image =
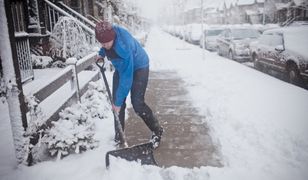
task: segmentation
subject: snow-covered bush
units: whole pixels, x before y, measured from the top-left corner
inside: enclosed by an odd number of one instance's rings
[[[53,62],[50,67],[53,68],[63,68],[67,66],[67,64],[65,62],[58,60],[54,62]]]
[[[84,94],[82,98],[84,99],[82,104],[86,107],[87,112],[91,117],[92,118],[98,118],[103,119],[107,117],[105,113],[109,111],[110,111],[110,106],[108,107],[105,106],[106,102],[109,102],[107,98],[105,89],[103,88],[102,84],[97,83],[93,82],[90,82],[89,85],[89,90]]]
[[[88,91],[82,96],[82,103],[79,103],[65,109],[60,113],[60,118],[57,122],[52,122],[53,126],[49,129],[45,131],[45,135],[42,139],[42,142],[46,143],[48,147],[48,150],[51,156],[57,156],[58,159],[72,153],[80,153],[89,149],[92,149],[98,146],[98,141],[94,139],[95,131],[95,120],[98,120],[106,118],[105,112],[107,111],[107,107],[103,105],[107,100],[105,93],[103,93],[103,87],[97,84],[98,83],[90,82]]]
[[[28,126],[26,131],[25,133],[25,137],[27,137],[28,145],[29,146],[24,147],[27,152],[32,154],[32,159],[30,160],[32,164],[37,162],[42,160],[41,159],[43,158],[41,154],[44,149],[41,148],[41,144],[40,141],[41,137],[43,134],[44,129],[40,129],[45,121],[44,122],[45,116],[39,104],[39,101],[33,96],[25,96],[25,102],[27,105],[28,109],[27,118],[28,122]],[[35,143],[37,139],[38,143],[35,144],[33,141],[35,140]]]
[[[33,68],[37,69],[50,68],[63,68],[67,66],[68,65],[64,62],[60,60],[55,60],[48,56],[37,56],[33,54],[32,55],[32,64]]]
[[[57,155],[58,159],[71,153],[79,153],[84,151],[88,149],[92,149],[97,146],[97,142],[93,139],[95,127],[93,121],[90,121],[85,111],[84,107],[80,103],[74,107],[67,108],[60,113],[60,119],[53,123],[53,127],[47,130],[45,137],[43,137],[43,142],[47,143],[49,151],[51,156]]]
[[[28,110],[27,118],[28,122],[27,134],[30,135],[34,134],[38,132],[41,133],[38,129],[42,126],[44,122],[45,116],[42,110],[39,105],[39,101],[33,96],[25,96],[25,103],[27,104]]]
[[[50,67],[53,61],[53,59],[51,57],[47,56],[37,56],[33,54],[32,55],[32,62],[33,68],[41,69],[44,68]]]
[[[50,41],[51,45],[51,49],[49,53],[49,55],[55,59],[65,61],[65,59],[69,58],[70,57],[74,57],[78,59],[88,54],[91,47],[90,47],[89,43],[88,43],[85,35],[86,35],[82,28],[75,19],[70,17],[69,17],[64,16],[60,17],[54,28],[52,32]]]

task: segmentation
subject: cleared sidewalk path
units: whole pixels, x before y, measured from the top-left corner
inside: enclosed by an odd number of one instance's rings
[[[150,77],[148,87],[146,94],[146,102],[152,109],[160,123],[165,129],[160,147],[155,150],[155,158],[160,166],[163,167],[177,166],[190,168],[204,166],[215,166],[220,167],[219,154],[217,148],[213,145],[207,126],[204,122],[205,117],[198,115],[198,110],[194,108],[187,96],[187,92],[185,89],[185,83],[177,76],[176,72],[164,71],[158,72],[150,72]],[[132,107],[128,111],[129,117],[126,123],[126,127],[125,131],[128,142],[131,145],[149,141],[151,133],[142,120],[134,113]]]

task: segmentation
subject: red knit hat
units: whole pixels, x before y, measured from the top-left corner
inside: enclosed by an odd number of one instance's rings
[[[112,40],[114,40],[115,36],[115,32],[112,27],[112,26],[109,22],[105,21],[101,21],[97,23],[95,29],[95,34],[96,38],[100,43],[104,43],[109,42]]]

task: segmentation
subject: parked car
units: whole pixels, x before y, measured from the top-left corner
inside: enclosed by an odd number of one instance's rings
[[[245,61],[250,59],[250,54],[249,45],[252,41],[256,41],[259,36],[260,36],[260,32],[253,28],[242,26],[244,27],[229,27],[224,30],[220,35],[217,40],[218,46],[218,54],[224,56],[225,56],[231,59],[239,61]]]
[[[302,85],[303,81],[308,78],[308,26],[301,26],[299,27],[290,27],[273,29],[265,31],[261,35],[258,43],[252,52],[252,59],[256,68],[262,71],[267,70],[272,70],[283,73],[289,82],[298,85]]]
[[[200,38],[202,35],[202,25],[200,24],[188,24],[187,27],[187,34],[188,32],[186,40],[191,43],[197,45],[199,45]]]
[[[205,49],[209,50],[210,51],[217,51],[218,47],[217,40],[220,34],[225,29],[221,27],[211,27],[207,29],[204,32],[204,45]],[[200,42],[202,42],[202,39],[200,39]],[[200,46],[202,46],[201,44],[203,43],[200,43]]]

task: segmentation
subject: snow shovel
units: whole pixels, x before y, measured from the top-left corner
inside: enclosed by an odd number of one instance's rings
[[[129,147],[128,147],[124,133],[117,113],[113,111],[114,118],[116,125],[116,130],[119,134],[120,145],[120,149],[109,151],[106,154],[105,160],[106,166],[106,168],[108,168],[110,164],[109,156],[112,155],[112,156],[121,158],[130,161],[137,161],[141,162],[142,165],[157,165],[157,164],[154,158],[153,151],[153,144],[150,142],[136,145]],[[104,62],[102,66],[98,64],[100,63],[96,62],[97,66],[99,67],[103,77],[104,82],[108,95],[111,104],[113,104],[112,102],[112,98],[110,90],[105,73],[105,66],[104,68],[105,63]]]

